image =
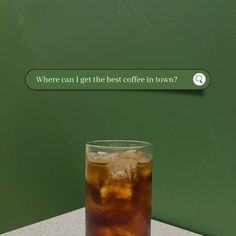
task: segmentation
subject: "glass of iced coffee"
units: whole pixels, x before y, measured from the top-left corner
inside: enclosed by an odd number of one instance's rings
[[[151,199],[152,167],[152,146],[149,142],[122,140],[102,140],[90,142],[86,144],[86,231],[86,236],[150,236],[151,214]]]

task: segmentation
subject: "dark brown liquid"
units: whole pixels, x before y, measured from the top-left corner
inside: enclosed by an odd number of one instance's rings
[[[87,158],[86,165],[86,236],[150,236],[151,208],[151,178],[152,162],[148,159],[144,162],[140,163],[135,159],[131,158],[128,156],[119,156],[117,160],[113,163],[107,162],[100,162],[90,161],[91,159]]]

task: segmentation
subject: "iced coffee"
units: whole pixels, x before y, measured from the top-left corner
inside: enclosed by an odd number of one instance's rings
[[[152,171],[152,166],[151,145],[145,142],[131,141],[96,141],[87,144],[86,149],[86,236],[150,236],[151,210],[151,193]]]

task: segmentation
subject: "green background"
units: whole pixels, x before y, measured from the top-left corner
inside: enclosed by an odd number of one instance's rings
[[[84,203],[84,157],[84,143],[90,140],[103,139],[133,139],[151,141],[155,146],[155,158],[153,188],[153,218],[211,236],[235,236],[236,200],[235,182],[236,178],[236,144],[235,75],[236,1],[182,0],[178,1],[160,0],[143,1],[139,0],[68,0],[49,1],[35,0],[0,0],[0,110],[0,233],[82,207]],[[88,69],[183,69],[202,68],[210,72],[212,81],[210,86],[205,92],[165,91],[33,91],[26,86],[24,79],[26,72],[33,68]]]

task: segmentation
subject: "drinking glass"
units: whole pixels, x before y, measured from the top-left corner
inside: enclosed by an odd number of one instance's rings
[[[99,141],[93,141],[86,144],[86,169],[85,173],[86,185],[86,236],[150,236],[151,212],[152,168],[152,146],[149,142],[125,140],[101,140]]]

